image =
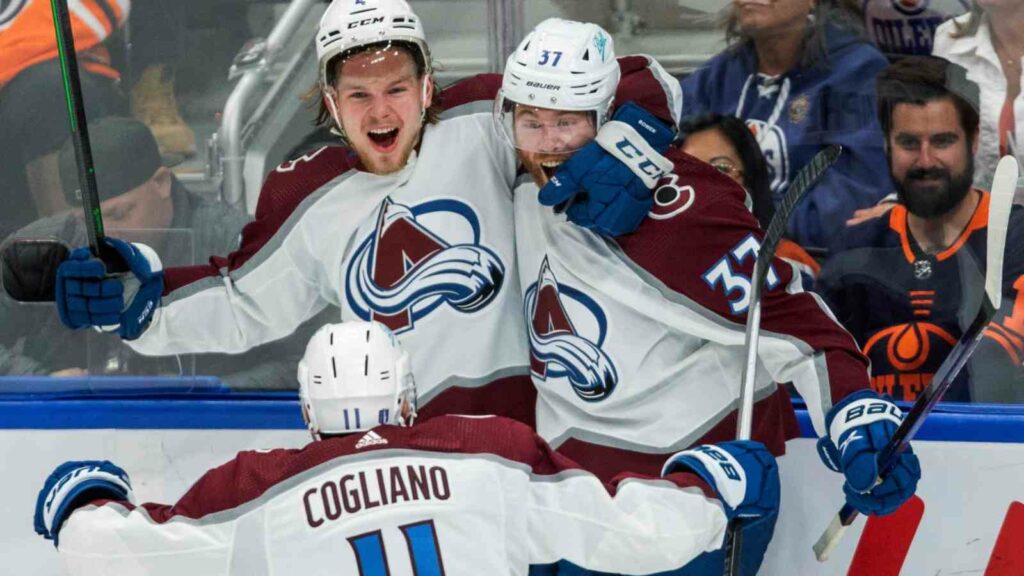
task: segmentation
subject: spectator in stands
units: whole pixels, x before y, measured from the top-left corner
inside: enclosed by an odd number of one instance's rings
[[[1022,61],[1024,54],[1024,4],[1018,0],[975,0],[969,13],[944,24],[937,30],[934,53],[964,67],[968,72],[968,77],[979,86],[981,126],[978,150],[975,159],[975,185],[989,187],[997,162],[1002,155],[1011,154],[1024,159],[1024,153],[1017,142],[1024,138],[1024,99],[1021,95]]]
[[[899,204],[886,215],[850,228],[845,244],[856,248],[831,257],[822,269],[818,289],[872,362],[872,387],[899,400],[912,400],[929,384],[936,370],[976,313],[983,277],[989,193],[973,187],[973,154],[977,151],[979,130],[978,90],[962,68],[936,56],[911,56],[900,60],[878,77],[879,119],[886,138],[890,170],[897,189]],[[945,399],[994,401],[1013,397],[1006,376],[1015,372],[1006,359],[1024,355],[1020,344],[1024,329],[1010,313],[1018,295],[1013,287],[1024,272],[1024,240],[1021,236],[1021,211],[1012,213],[1004,269],[1004,305],[988,329],[983,357],[1003,359],[985,362],[986,377],[961,378],[946,394]]]
[[[735,115],[744,119],[753,131],[768,162],[771,178],[771,189],[777,204],[793,177],[815,153],[831,143],[844,145],[844,155],[797,209],[789,227],[790,236],[804,247],[831,247],[847,218],[858,208],[871,206],[891,191],[889,176],[876,168],[884,162],[882,140],[874,113],[873,79],[887,64],[885,57],[854,31],[858,26],[855,14],[845,6],[818,4],[811,0],[733,0],[725,28],[730,47],[682,82],[685,115],[709,112]]]
[[[112,236],[144,234],[146,241],[166,260],[191,265],[193,254],[228,253],[236,246],[241,229],[249,218],[243,211],[202,197],[187,190],[161,161],[154,139],[147,127],[134,119],[109,117],[90,124],[90,136],[105,227]],[[0,375],[84,375],[88,366],[87,347],[92,347],[93,369],[97,363],[94,357],[101,356],[102,368],[122,373],[178,373],[178,359],[158,361],[136,355],[121,343],[105,338],[89,338],[89,333],[74,333],[63,329],[51,306],[25,306],[16,304],[5,297],[0,300]],[[236,387],[278,387],[281,382],[289,382],[295,360],[301,355],[303,334],[293,348],[278,346],[274,365],[251,366],[268,356],[266,349],[243,357],[207,356],[201,366],[206,373],[220,375],[244,370],[246,374],[226,379]],[[77,209],[37,221],[14,234],[19,238],[55,238],[73,246],[87,242],[82,211]],[[59,152],[60,177],[68,205],[81,203],[74,152],[71,142],[67,140]]]
[[[934,34],[937,28],[948,19],[961,15],[970,9],[970,0],[856,0],[864,3],[856,8],[863,13],[864,25],[869,38],[883,53],[891,59],[906,55],[929,55],[932,51]]]
[[[0,11],[0,183],[4,187],[0,192],[4,207],[0,212],[0,236],[5,236],[35,219],[67,208],[57,177],[57,151],[70,132],[58,58],[58,50],[50,3],[45,1],[7,3]],[[117,87],[119,72],[111,66],[109,53],[103,42],[125,22],[129,2],[110,2],[106,0],[83,0],[69,5],[87,115],[91,118],[127,111],[127,106]]]
[[[684,119],[681,126],[682,139],[679,146],[682,151],[709,164],[744,187],[748,195],[748,205],[763,229],[767,229],[775,211],[769,184],[769,175],[767,164],[755,138],[742,120],[733,116],[725,116],[712,113]],[[782,239],[775,254],[797,265],[805,279],[805,285],[809,286],[820,269],[819,264],[798,245],[790,240]]]

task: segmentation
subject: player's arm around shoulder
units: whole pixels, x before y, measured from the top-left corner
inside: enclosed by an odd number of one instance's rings
[[[457,113],[461,106],[476,103],[486,103],[493,102],[501,88],[503,75],[495,73],[484,73],[475,75],[447,86],[439,93],[440,101],[443,110],[442,117],[447,117],[450,112]]]
[[[688,298],[688,304],[712,313],[707,323],[692,327],[701,337],[725,344],[741,344],[751,298],[751,278],[764,233],[744,204],[745,192],[739,185],[713,168],[681,152],[673,150],[674,171],[655,188],[655,206],[636,233],[615,239],[628,258],[671,290]],[[769,333],[773,335],[760,354],[777,382],[794,381],[809,403],[818,406],[815,416],[818,430],[823,429],[824,411],[835,401],[868,386],[867,363],[850,334],[832,318],[824,303],[815,295],[803,291],[799,276],[792,265],[775,257],[763,289],[762,336]],[[824,385],[828,394],[809,394]]]
[[[671,127],[678,126],[682,116],[683,96],[679,82],[666,71],[654,58],[641,54],[618,57],[621,76],[616,92],[615,103],[633,102]]]
[[[634,233],[616,238],[617,243],[631,260],[674,291],[695,297],[706,291],[706,281],[700,277],[735,246],[751,240],[759,244],[762,233],[756,221],[744,204],[745,192],[738,184],[701,161],[673,148],[665,156],[672,161],[672,171],[661,178],[653,189],[653,206]],[[729,308],[720,304],[714,307],[722,313],[728,313]],[[701,300],[711,304],[706,294]]]

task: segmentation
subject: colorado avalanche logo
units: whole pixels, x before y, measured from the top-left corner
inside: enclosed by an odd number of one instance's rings
[[[471,313],[482,309],[493,301],[501,289],[505,275],[504,266],[496,253],[480,244],[480,225],[475,212],[467,204],[449,199],[430,201],[411,208],[394,202],[388,197],[381,206],[375,231],[357,249],[346,272],[346,294],[349,305],[361,319],[380,321],[397,334],[414,328],[414,324],[445,303],[461,313]],[[434,221],[435,228],[428,227],[423,220]],[[444,230],[444,238],[437,234]]]
[[[605,399],[614,391],[618,378],[615,366],[601,348],[607,332],[607,321],[603,310],[590,298],[578,290],[558,283],[545,257],[541,267],[538,281],[525,292],[524,303],[530,340],[532,373],[542,380],[563,377],[567,378],[575,393],[584,400],[593,402]],[[570,312],[577,322],[570,320]]]
[[[653,219],[663,220],[671,218],[687,210],[693,203],[695,199],[695,193],[692,186],[680,184],[677,174],[671,173],[659,181],[654,193],[654,203],[648,216]]]

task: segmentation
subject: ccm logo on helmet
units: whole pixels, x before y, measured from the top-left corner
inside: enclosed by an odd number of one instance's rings
[[[385,21],[385,17],[381,16],[382,17],[377,17],[365,19],[357,22],[353,22],[348,24],[347,29],[351,29],[371,24],[381,23]]]

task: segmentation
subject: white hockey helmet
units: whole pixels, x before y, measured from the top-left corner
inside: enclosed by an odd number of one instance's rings
[[[425,76],[431,74],[431,60],[422,23],[405,0],[333,0],[321,17],[315,39],[319,68],[319,80],[323,88],[330,88],[330,64],[337,57],[353,49],[376,43],[407,43],[417,48],[424,67]]]
[[[594,131],[606,121],[617,89],[620,73],[611,36],[598,25],[555,18],[550,18],[537,25],[523,40],[507,61],[501,89],[495,103],[494,117],[498,127],[512,146],[517,145],[513,123],[515,104],[558,110],[594,112]]]
[[[322,434],[342,434],[368,430],[382,424],[410,426],[416,415],[416,391],[408,353],[403,350],[394,334],[382,324],[375,322],[347,322],[322,326],[310,340],[297,370],[302,408],[310,431],[318,441]],[[403,406],[407,401],[409,410],[403,415]]]

